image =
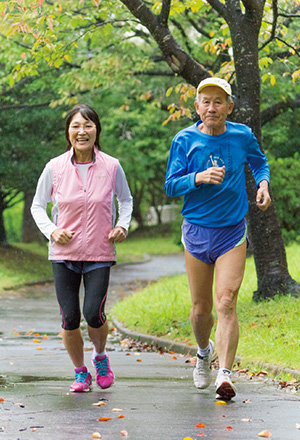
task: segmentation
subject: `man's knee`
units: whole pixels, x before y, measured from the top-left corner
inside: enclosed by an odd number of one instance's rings
[[[218,292],[218,295],[216,296],[215,303],[215,307],[217,314],[219,313],[223,313],[228,314],[235,313],[236,309],[236,304],[237,296],[238,292],[233,290],[227,290],[222,292]]]
[[[202,302],[201,303],[193,304],[191,311],[191,317],[195,318],[196,319],[204,319],[210,317],[212,312],[212,307],[210,303]]]

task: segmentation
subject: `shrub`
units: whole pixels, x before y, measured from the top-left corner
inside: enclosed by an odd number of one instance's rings
[[[268,160],[271,174],[271,188],[273,197],[277,211],[285,243],[288,243],[294,241],[300,243],[300,169],[300,153],[295,153],[293,157],[281,158],[276,159],[269,156]]]

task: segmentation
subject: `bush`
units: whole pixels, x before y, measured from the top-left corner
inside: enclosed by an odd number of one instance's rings
[[[271,188],[273,197],[278,214],[284,240],[286,244],[293,241],[300,243],[300,169],[300,156],[298,152],[293,157],[281,158],[276,159],[269,156],[268,160],[271,174]]]

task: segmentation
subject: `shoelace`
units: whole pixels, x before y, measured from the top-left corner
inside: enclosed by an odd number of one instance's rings
[[[81,383],[79,382],[85,383],[86,378],[87,380],[88,374],[89,373],[79,372],[81,373],[76,373],[75,375],[75,379],[77,383]]]
[[[108,366],[108,362],[106,357],[105,359],[97,361],[95,359],[94,361],[97,371],[99,375],[107,375]]]

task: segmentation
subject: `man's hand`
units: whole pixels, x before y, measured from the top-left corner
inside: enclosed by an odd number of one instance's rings
[[[195,179],[195,183],[196,187],[200,186],[203,183],[220,185],[223,181],[225,174],[225,166],[221,167],[211,167],[206,170],[202,172],[197,173]]]
[[[126,230],[122,227],[119,226],[112,229],[108,236],[108,240],[112,242],[116,242],[118,243],[123,242],[126,238]]]
[[[265,211],[267,210],[271,203],[271,199],[269,194],[268,183],[266,180],[264,180],[260,182],[256,197],[256,204],[261,211]]]
[[[63,246],[63,245],[67,245],[71,240],[73,236],[75,233],[75,231],[70,231],[66,229],[62,229],[58,228],[52,232],[51,236],[52,238],[55,242],[56,243]]]

